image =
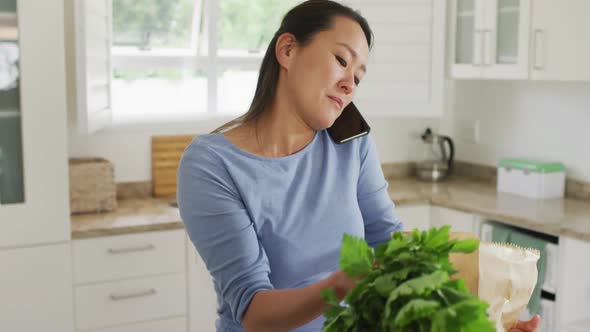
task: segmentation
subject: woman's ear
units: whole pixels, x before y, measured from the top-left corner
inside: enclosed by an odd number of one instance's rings
[[[294,35],[290,33],[282,33],[277,39],[275,46],[275,53],[277,60],[282,67],[288,69],[293,60],[296,51],[297,41]]]

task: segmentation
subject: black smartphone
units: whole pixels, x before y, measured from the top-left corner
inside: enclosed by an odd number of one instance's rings
[[[371,131],[369,126],[353,102],[350,102],[343,110],[340,116],[335,121],[333,125],[329,128],[327,130],[332,139],[338,144],[341,144],[362,136],[366,135]]]

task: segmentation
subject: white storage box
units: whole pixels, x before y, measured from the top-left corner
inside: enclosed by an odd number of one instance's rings
[[[556,162],[544,162],[521,159],[502,159],[498,166],[498,171],[497,188],[498,192],[504,192],[534,198],[538,198],[542,199],[549,198],[559,198],[564,196],[565,184],[565,167],[562,163]]]

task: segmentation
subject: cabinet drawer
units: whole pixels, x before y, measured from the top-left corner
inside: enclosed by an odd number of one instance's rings
[[[400,206],[395,208],[395,213],[398,218],[402,223],[405,231],[411,231],[416,228],[420,230],[428,230],[430,227],[430,211],[431,207],[428,205],[410,205],[408,206]]]
[[[105,283],[91,285],[79,286],[75,288],[76,312],[76,324],[78,330],[97,328],[169,317],[186,315],[187,302],[186,297],[186,279],[185,274],[174,274],[170,275]]]
[[[183,317],[176,318],[163,320],[132,324],[125,325],[109,328],[96,330],[92,330],[92,332],[165,332],[186,332],[187,329],[186,324],[186,319],[187,318]]]
[[[152,232],[137,234],[113,236],[100,238],[79,240],[73,241],[73,254],[74,280],[76,284],[112,280],[158,274],[174,273],[185,271],[185,241],[184,230],[176,230],[172,231]]]

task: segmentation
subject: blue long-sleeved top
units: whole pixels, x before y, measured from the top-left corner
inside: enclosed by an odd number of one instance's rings
[[[184,153],[178,171],[178,202],[182,219],[189,236],[212,276],[218,299],[219,317],[216,323],[217,331],[229,332],[242,331],[241,322],[248,306],[256,291],[304,287],[326,277],[339,268],[339,250],[344,233],[364,238],[373,247],[388,240],[391,232],[402,228],[394,213],[394,205],[388,194],[388,185],[383,175],[375,145],[370,134],[343,144],[334,144],[326,130],[320,130],[306,147],[292,155],[276,158],[267,158],[249,153],[232,144],[222,133],[197,136]],[[324,320],[321,316],[295,331],[320,331]]]

